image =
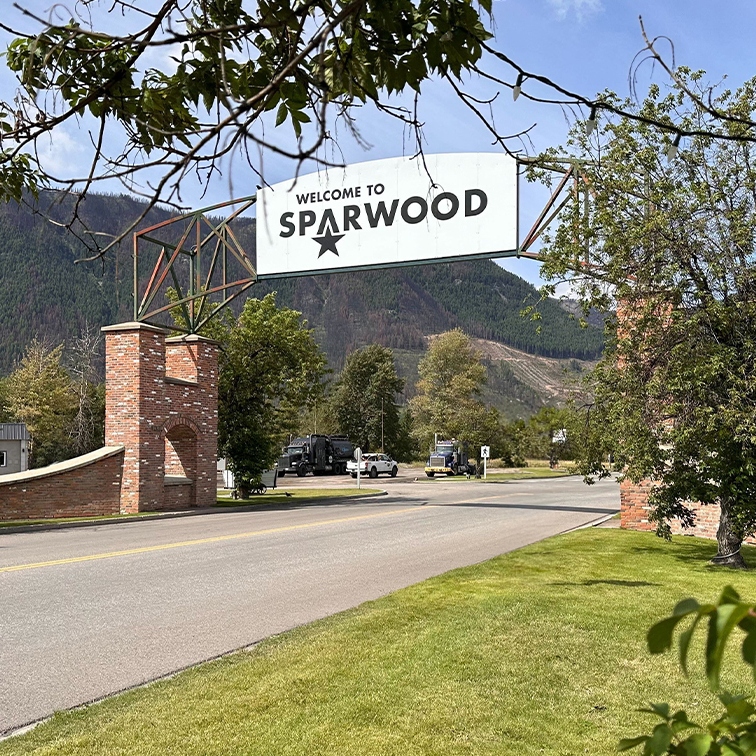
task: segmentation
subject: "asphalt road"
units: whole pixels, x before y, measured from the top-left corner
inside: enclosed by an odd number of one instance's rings
[[[7,732],[61,710],[88,702],[261,640],[268,636],[354,606],[456,567],[472,564],[613,513],[619,509],[618,485],[608,481],[588,488],[577,478],[499,483],[414,479],[407,471],[395,479],[366,480],[364,485],[384,487],[390,495],[364,500],[245,512],[225,512],[189,518],[30,533],[0,533],[0,733]],[[280,482],[290,487],[354,485],[351,479],[287,479]]]

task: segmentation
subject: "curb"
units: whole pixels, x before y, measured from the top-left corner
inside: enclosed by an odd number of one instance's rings
[[[559,535],[570,533],[578,530],[590,528],[599,526],[603,523],[615,517],[616,513],[612,513],[601,517],[584,524],[576,526],[560,532]]]
[[[156,521],[217,514],[250,512],[276,508],[284,502],[273,504],[225,506],[170,512],[164,512],[135,517],[95,519],[77,522],[53,523],[38,523],[27,525],[0,527],[0,537],[5,534],[18,533],[43,532],[73,528],[80,528],[143,523]],[[340,501],[347,501],[359,500],[388,495],[387,489],[380,492],[354,496],[335,497],[331,499],[326,497],[303,499],[298,505],[310,505],[314,503]]]

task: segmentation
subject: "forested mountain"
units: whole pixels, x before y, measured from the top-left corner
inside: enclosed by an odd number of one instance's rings
[[[94,327],[132,319],[132,255],[130,246],[126,243],[102,261],[76,264],[76,260],[88,255],[84,244],[73,235],[24,207],[10,203],[0,207],[0,375],[7,374],[21,356],[26,345],[35,337],[55,345],[76,336],[87,326]],[[127,197],[99,195],[91,195],[82,203],[81,214],[89,227],[108,234],[115,234],[126,227],[139,212],[139,204]],[[64,216],[64,208],[53,204],[56,196],[46,193],[40,199],[40,204],[54,215]],[[155,222],[169,216],[166,212],[156,211],[149,220]]]
[[[278,291],[278,302],[301,310],[315,329],[333,367],[340,368],[347,353],[364,344],[377,343],[396,349],[424,349],[424,336],[460,327],[469,335],[500,342],[535,355],[559,358],[595,359],[601,352],[604,334],[597,328],[582,328],[554,299],[539,303],[542,319],[536,322],[520,316],[524,306],[538,303],[539,295],[531,285],[489,260],[428,265],[406,268],[264,282],[254,289],[258,292]]]
[[[373,342],[394,348],[409,380],[429,336],[458,326],[472,336],[546,358],[592,360],[600,354],[604,337],[598,328],[583,329],[555,300],[540,303],[541,320],[537,323],[521,317],[523,307],[538,301],[538,293],[526,282],[487,260],[262,282],[251,289],[251,297],[277,290],[279,303],[300,310],[308,320],[335,371],[340,370],[349,351]],[[132,250],[129,242],[102,261],[75,264],[75,260],[87,255],[83,243],[73,235],[26,209],[10,204],[0,208],[0,376],[9,372],[34,336],[56,344],[79,334],[83,328],[130,320],[132,316]],[[90,195],[80,209],[88,227],[106,234],[116,234],[141,212],[141,203],[124,196]],[[495,360],[490,363],[491,386],[519,396],[517,407],[536,406],[543,400],[543,392]],[[254,220],[243,220],[238,234],[250,256],[254,258]],[[144,224],[148,225],[170,217],[166,211],[156,209]],[[59,198],[47,193],[39,201],[47,205]]]

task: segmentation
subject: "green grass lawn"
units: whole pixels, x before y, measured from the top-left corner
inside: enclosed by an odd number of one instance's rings
[[[650,730],[648,717],[634,710],[651,701],[667,701],[702,719],[716,710],[695,664],[691,681],[681,675],[674,654],[651,659],[645,648],[645,630],[687,595],[711,600],[729,582],[745,596],[756,600],[756,575],[711,568],[705,561],[716,551],[712,542],[682,537],[670,545],[647,534],[592,528],[563,535],[476,566],[454,571],[264,642],[252,651],[239,653],[79,711],[60,714],[28,734],[0,743],[0,754],[155,754],[198,754],[413,756],[475,754],[614,754],[618,738]],[[732,661],[723,678],[742,691],[754,689],[745,671]],[[756,552],[748,548],[745,558],[756,564]]]
[[[317,489],[298,489],[287,494],[277,489],[270,490],[263,495],[254,496],[249,499],[232,499],[230,492],[218,496],[216,506],[225,507],[259,505],[274,505],[278,503],[295,504],[325,498],[331,499],[374,495],[382,491],[378,489],[364,488],[359,489],[355,488]],[[150,518],[164,514],[163,512],[143,512],[132,514],[121,514],[78,517],[35,519],[4,521],[0,521],[0,529],[19,526],[91,522]]]
[[[439,480],[461,482],[496,482],[515,480],[551,478],[568,476],[574,474],[571,471],[563,469],[551,469],[547,468],[521,468],[504,472],[493,471],[489,470],[484,481],[482,477],[478,479],[473,476],[469,479],[465,476],[454,476],[436,475],[428,480]]]
[[[306,501],[321,499],[333,499],[349,497],[349,498],[372,495],[381,493],[381,489],[369,488],[359,488],[355,487],[346,488],[304,488],[284,491],[277,489],[272,489],[261,495],[254,495],[247,499],[233,499],[229,490],[228,495],[218,496],[217,506],[234,506],[267,505],[279,503],[302,503]]]

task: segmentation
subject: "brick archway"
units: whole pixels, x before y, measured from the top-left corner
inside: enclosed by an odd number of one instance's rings
[[[196,423],[189,417],[184,415],[173,415],[163,424],[162,432],[166,435],[178,426],[187,426],[192,433],[196,436],[200,435],[200,430]]]
[[[198,445],[199,429],[191,419],[183,416],[169,418],[163,428],[165,473],[164,478],[164,509],[175,509],[196,506],[196,484],[198,464]]]

